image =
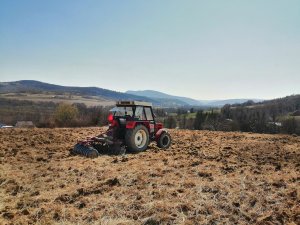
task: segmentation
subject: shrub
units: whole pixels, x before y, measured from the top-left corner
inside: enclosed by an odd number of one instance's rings
[[[296,133],[297,129],[297,120],[296,122],[295,117],[289,117],[283,121],[282,125],[282,129],[283,133],[293,134]]]
[[[56,122],[58,126],[74,126],[78,115],[78,110],[76,106],[67,104],[66,103],[62,103],[58,105],[54,114],[55,122]]]

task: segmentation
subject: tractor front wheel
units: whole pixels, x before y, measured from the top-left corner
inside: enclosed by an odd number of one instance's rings
[[[128,151],[133,152],[131,153],[136,153],[144,151],[147,149],[149,142],[149,132],[146,127],[142,125],[138,125],[133,129],[129,129],[126,131],[125,140],[127,147]]]
[[[166,149],[170,147],[171,143],[171,137],[169,133],[167,132],[163,132],[160,136],[157,141],[157,145],[159,148]]]

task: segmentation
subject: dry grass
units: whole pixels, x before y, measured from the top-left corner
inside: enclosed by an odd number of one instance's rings
[[[0,97],[5,99],[18,100],[23,100],[35,102],[45,102],[62,103],[66,103],[70,104],[77,103],[84,103],[87,107],[94,106],[112,106],[116,103],[113,101],[107,100],[103,98],[96,96],[86,96],[88,97],[77,95],[66,95],[46,94],[32,94],[26,93],[22,94],[16,93],[10,93],[6,94],[0,94]]]
[[[152,143],[148,151],[136,155],[114,156],[104,155],[95,159],[91,159],[69,155],[69,151],[78,139],[99,134],[104,128],[80,128],[74,129],[0,129],[0,224],[25,224],[29,223],[44,224],[188,224],[300,224],[300,184],[300,138],[291,136],[217,132],[172,130],[173,144],[170,150],[160,150]]]

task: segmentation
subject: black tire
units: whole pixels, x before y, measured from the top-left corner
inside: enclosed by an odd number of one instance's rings
[[[76,144],[73,149],[72,152],[74,154],[81,155],[85,156],[89,158],[95,158],[99,156],[99,154],[97,150],[95,148],[86,146],[80,144]]]
[[[172,141],[171,138],[170,134],[167,132],[163,132],[160,136],[158,140],[157,141],[157,146],[160,148],[164,149],[168,149],[170,146]]]
[[[114,155],[123,155],[126,153],[126,149],[125,146],[117,144],[110,146],[109,149],[109,154]]]
[[[127,148],[128,151],[134,153],[138,153],[146,150],[149,144],[149,132],[147,128],[145,126],[141,125],[137,125],[134,129],[130,129],[126,130],[125,139],[125,141]],[[143,139],[138,139],[141,138]],[[140,146],[139,144],[140,142]]]

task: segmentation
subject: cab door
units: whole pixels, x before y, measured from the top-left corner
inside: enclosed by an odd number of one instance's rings
[[[155,123],[151,107],[144,107],[144,109],[147,121],[149,121],[149,125],[150,133],[153,134],[155,133]]]

